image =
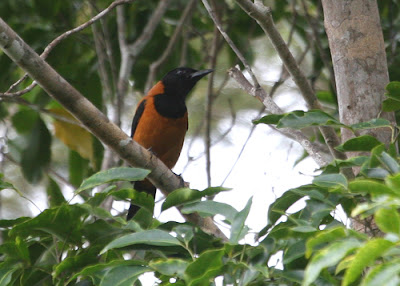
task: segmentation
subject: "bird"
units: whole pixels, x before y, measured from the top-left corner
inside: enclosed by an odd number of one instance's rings
[[[131,138],[145,148],[149,150],[161,160],[168,168],[172,169],[175,165],[179,157],[184,141],[185,135],[188,129],[188,114],[186,104],[186,98],[198,81],[205,76],[213,71],[213,69],[197,70],[186,67],[179,67],[170,71],[148,91],[147,95],[142,98],[137,105],[131,128]],[[156,187],[148,180],[134,182],[134,189],[141,192],[145,192],[155,198]],[[132,219],[138,211],[140,207],[131,202],[127,216],[127,220]]]

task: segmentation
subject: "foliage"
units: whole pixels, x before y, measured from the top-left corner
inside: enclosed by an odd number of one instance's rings
[[[46,189],[49,207],[34,218],[21,216],[11,220],[0,219],[1,238],[0,253],[0,285],[140,285],[138,278],[144,273],[153,272],[160,285],[213,285],[216,277],[221,277],[226,285],[399,285],[400,197],[400,166],[397,149],[397,129],[384,119],[379,118],[345,127],[336,117],[336,99],[320,54],[328,49],[317,1],[309,1],[311,14],[315,17],[321,48],[306,65],[310,78],[324,87],[317,92],[318,99],[328,106],[327,110],[294,111],[279,115],[266,115],[254,123],[275,125],[279,128],[305,129],[320,126],[346,128],[355,133],[384,126],[393,130],[393,141],[387,145],[368,135],[357,136],[337,148],[342,151],[363,151],[363,155],[346,160],[336,160],[322,169],[310,184],[288,190],[269,207],[267,225],[257,235],[254,244],[247,244],[254,234],[245,224],[252,204],[251,198],[242,210],[205,198],[228,190],[221,187],[200,191],[186,188],[173,191],[163,204],[163,211],[175,206],[185,214],[196,212],[205,217],[222,216],[229,238],[223,241],[203,232],[198,226],[189,223],[161,222],[151,216],[155,204],[151,198],[131,188],[129,182],[143,179],[149,171],[122,167],[100,171],[103,158],[103,147],[93,136],[74,124],[71,117],[38,87],[15,102],[0,103],[0,119],[6,123],[11,135],[7,136],[8,155],[21,169],[24,177],[14,180],[1,176],[0,190],[13,190],[23,201],[34,186],[24,185],[26,189],[15,187],[22,181],[42,185]],[[37,51],[43,50],[55,37],[89,19],[98,8],[107,6],[111,1],[94,1],[99,7],[90,6],[86,0],[67,1],[20,0],[0,2],[1,17]],[[99,63],[92,34],[88,29],[67,39],[50,54],[48,62],[100,109],[106,111],[111,108],[116,96],[115,91],[107,98],[98,70]],[[187,65],[199,68],[206,65],[214,26],[200,4],[196,10],[186,33],[158,72],[157,77],[180,64],[183,47],[187,47]],[[186,1],[174,1],[145,50],[135,64],[131,77],[135,84],[131,90],[142,93],[148,68],[160,55],[154,52],[166,47]],[[258,50],[269,51],[248,44],[259,39],[264,33],[231,1],[215,1],[220,3],[224,20],[235,43],[254,62]],[[127,8],[128,39],[134,39],[138,37],[156,5],[156,1],[138,1]],[[384,35],[393,42],[398,38],[399,8],[394,0],[379,1]],[[110,197],[117,201],[133,200],[143,208],[132,221],[126,222],[122,215],[107,211],[100,205]],[[349,229],[339,214],[341,210],[349,217],[373,219],[384,236],[371,239],[360,232]],[[23,74],[4,54],[0,53],[0,92],[4,91]],[[293,1],[270,1],[275,21],[286,29],[291,21]],[[120,63],[115,14],[110,13],[101,24],[105,34],[108,28],[115,63]],[[387,98],[383,103],[383,111],[400,112],[400,82],[391,82],[387,88]],[[229,89],[216,99],[216,108],[222,115],[228,112],[227,98],[234,97],[236,105],[243,109],[255,107],[246,98],[242,99]],[[65,198],[62,189],[49,170],[55,167],[68,175],[68,185],[83,202],[74,204]],[[295,7],[297,21],[293,28],[298,45],[310,41],[305,13]],[[390,78],[398,79],[400,57],[391,41],[387,46]],[[218,60],[219,69],[223,70],[237,63],[234,54],[222,42]],[[344,168],[356,168],[361,170],[355,180],[348,180],[340,171]],[[300,201],[304,204],[298,211],[291,211]],[[200,99],[192,105],[201,109]],[[57,120],[57,114],[68,121]]]
[[[322,169],[320,174],[314,177],[313,183],[288,190],[269,207],[268,224],[257,236],[257,243],[253,245],[243,243],[243,238],[251,234],[245,223],[252,203],[251,198],[244,209],[239,211],[226,204],[202,199],[228,189],[212,188],[202,191],[180,188],[169,195],[164,203],[162,210],[178,205],[184,213],[196,212],[204,216],[223,215],[224,223],[229,229],[229,240],[225,242],[206,233],[193,224],[172,222],[162,223],[153,218],[149,224],[144,226],[139,215],[129,222],[101,208],[100,204],[110,195],[117,200],[132,199],[144,207],[144,212],[151,212],[154,202],[149,205],[133,190],[118,186],[117,181],[141,180],[149,172],[132,168],[117,168],[95,174],[82,182],[75,195],[105,184],[111,184],[102,191],[90,196],[81,204],[71,204],[62,199],[34,218],[23,217],[13,220],[0,220],[0,226],[3,230],[4,243],[0,247],[0,285],[75,285],[138,285],[139,276],[147,272],[153,272],[160,285],[208,285],[217,277],[222,277],[225,284],[244,285],[318,285],[322,284],[337,285],[396,285],[399,281],[399,266],[400,216],[398,212],[400,205],[400,164],[393,144],[387,147],[382,144],[371,144],[369,136],[359,136],[351,139],[355,143],[338,146],[343,151],[366,151],[370,154],[345,160],[336,160]],[[364,234],[350,229],[337,213],[340,206],[348,216],[363,218],[373,217],[378,227],[386,235],[370,239]],[[300,113],[296,111],[285,115],[275,122],[279,127],[286,128],[292,125],[291,121],[282,119],[300,115],[308,120],[301,127],[330,124],[335,119],[323,120],[329,115],[314,111]],[[358,167],[360,172],[356,179],[349,181],[340,172],[340,168]],[[351,130],[382,127],[381,120],[374,120],[357,126],[345,126]],[[304,205],[299,211],[289,212],[290,207],[303,199]],[[3,178],[0,187],[18,190]],[[280,253],[282,257],[281,263],[272,263]],[[258,121],[270,123],[268,116]]]

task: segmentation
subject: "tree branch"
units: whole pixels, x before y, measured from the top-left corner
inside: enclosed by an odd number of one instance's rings
[[[161,56],[154,62],[150,65],[149,72],[145,86],[145,91],[150,90],[151,86],[154,82],[158,68],[166,61],[173,50],[173,48],[176,44],[185,24],[188,19],[192,14],[197,3],[197,0],[191,0],[186,6],[181,16],[178,24],[176,27],[174,32],[169,41],[167,46]]]
[[[103,114],[88,100],[83,96],[63,78],[49,65],[41,58],[0,18],[0,47],[11,59],[23,69],[52,97],[60,103],[72,114],[93,134],[117,153],[123,159],[133,166],[149,169],[151,172],[148,177],[153,184],[164,192],[168,193],[182,186],[181,179],[162,163],[157,157],[134,141]],[[220,231],[211,218],[203,218],[196,214],[185,215],[186,219],[193,222],[205,231],[223,239],[226,239],[225,235]]]
[[[46,59],[52,50],[62,41],[71,35],[81,31],[94,23],[106,15],[116,7],[119,5],[130,3],[136,0],[118,0],[113,2],[105,9],[92,18],[88,21],[75,28],[68,31],[62,34],[55,39],[48,45],[40,56],[42,59]],[[10,87],[5,93],[0,93],[0,96],[20,96],[32,90],[36,86],[36,82],[34,81],[26,88],[20,91],[13,93],[10,91],[13,89],[28,77],[26,73],[22,78],[12,85]]]
[[[308,80],[301,70],[285,42],[276,28],[271,14],[271,10],[260,2],[253,3],[249,0],[236,0],[240,7],[251,17],[257,21],[257,22],[264,31],[271,41],[288,71],[302,94],[310,109],[322,109],[320,104]],[[346,159],[346,155],[343,153],[336,150],[335,147],[341,144],[333,128],[327,127],[321,127],[320,130],[329,148],[331,153],[335,158],[342,159]]]
[[[246,92],[260,100],[264,105],[268,113],[275,114],[280,114],[284,112],[278,107],[271,97],[266,94],[265,90],[261,88],[257,89],[246,79],[241,71],[235,67],[229,70],[229,74],[232,78],[236,80],[240,87]],[[300,131],[287,128],[280,129],[281,133],[290,138],[295,138],[296,141],[302,145],[302,146],[316,162],[320,166],[326,165],[329,161],[329,157],[323,157],[324,152],[316,145],[312,142]]]

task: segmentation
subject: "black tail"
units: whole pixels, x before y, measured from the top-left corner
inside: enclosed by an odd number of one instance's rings
[[[156,189],[148,180],[143,180],[145,181],[141,181],[133,183],[135,190],[142,192],[146,192],[148,194],[153,196],[155,199]],[[140,208],[140,206],[135,205],[132,203],[128,211],[127,217],[127,221],[128,221],[133,218]]]

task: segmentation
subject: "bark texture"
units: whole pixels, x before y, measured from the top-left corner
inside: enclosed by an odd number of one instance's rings
[[[384,42],[377,4],[376,0],[322,0],[325,20],[325,26],[329,41],[336,81],[340,119],[345,124],[352,124],[365,121],[379,117],[386,86],[389,82],[389,79]],[[386,143],[390,142],[392,131],[380,129],[365,131]],[[342,138],[343,142],[354,136],[349,130],[342,130]],[[390,113],[381,115],[394,123],[394,115]]]
[[[385,91],[385,86],[389,83],[389,79],[383,35],[379,15],[378,6],[376,0],[322,0],[324,12],[326,30],[329,41],[335,75],[340,119],[346,125],[367,121],[374,118],[383,117],[390,120],[394,125],[395,119],[393,113],[380,113]],[[372,218],[362,219],[355,217],[352,221],[352,227],[371,236],[379,236],[380,232]],[[384,143],[391,143],[391,130],[383,128],[366,130],[356,135],[367,134],[374,136]],[[342,142],[346,141],[355,135],[347,129],[342,129]],[[360,154],[348,152],[350,157]]]

